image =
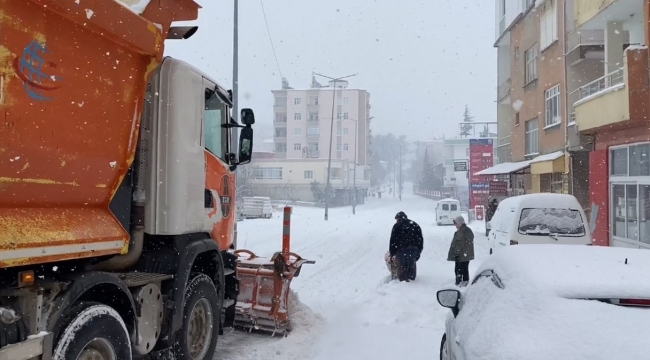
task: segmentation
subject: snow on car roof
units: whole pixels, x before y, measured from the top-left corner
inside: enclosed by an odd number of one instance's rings
[[[489,269],[493,270],[501,279],[505,287],[514,286],[534,286],[536,290],[547,291],[566,298],[650,298],[650,251],[646,250],[592,246],[568,245],[516,245],[506,247],[487,258],[481,265],[476,274]]]
[[[532,206],[535,208],[558,208],[558,206],[563,208],[567,206],[567,203],[575,204],[577,210],[579,205],[579,204],[574,196],[567,194],[541,193],[537,193],[535,194],[528,194],[511,197],[502,200],[500,204],[510,205],[510,203],[520,203],[523,207]]]
[[[441,199],[437,201],[439,202],[459,202],[459,200],[451,198],[444,198],[446,199]]]

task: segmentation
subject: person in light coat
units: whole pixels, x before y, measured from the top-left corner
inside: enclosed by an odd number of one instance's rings
[[[453,237],[448,254],[448,261],[452,261],[455,262],[455,282],[457,286],[467,286],[469,279],[469,262],[474,259],[474,235],[471,229],[467,226],[463,217],[459,216],[454,219],[454,224],[457,229]]]

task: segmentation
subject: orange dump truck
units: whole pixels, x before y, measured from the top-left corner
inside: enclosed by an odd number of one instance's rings
[[[237,166],[251,161],[254,115],[250,109],[241,110],[242,126],[231,119],[232,95],[208,75],[177,59],[163,58],[164,42],[187,38],[196,32],[197,27],[173,27],[171,22],[197,19],[200,6],[191,0],[0,0],[0,360],[45,359],[212,359],[219,333],[234,322],[239,285],[236,275],[237,258],[232,245],[236,218],[234,172]],[[239,130],[239,148],[231,147]]]

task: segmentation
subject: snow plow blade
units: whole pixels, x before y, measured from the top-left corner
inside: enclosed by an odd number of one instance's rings
[[[290,252],[287,257],[281,252],[277,252],[270,258],[259,257],[249,250],[236,250],[235,254],[239,259],[237,266],[237,272],[239,280],[240,291],[236,307],[234,326],[249,331],[255,330],[269,332],[280,335],[287,335],[292,329],[289,313],[289,292],[291,280],[299,275],[303,264],[314,264],[315,261],[302,259],[299,255]]]

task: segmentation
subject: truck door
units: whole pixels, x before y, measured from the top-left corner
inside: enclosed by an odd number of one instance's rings
[[[204,100],[201,141],[204,148],[205,164],[205,187],[206,229],[217,242],[221,251],[229,248],[233,240],[233,232],[235,220],[235,210],[233,201],[235,194],[235,183],[234,174],[230,171],[227,163],[230,150],[231,137],[230,130],[224,126],[230,119],[230,109],[228,104],[222,100],[216,92],[216,84],[204,78],[203,82],[204,92]]]

